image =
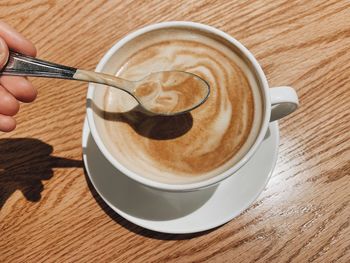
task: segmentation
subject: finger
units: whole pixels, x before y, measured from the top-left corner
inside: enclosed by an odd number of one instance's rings
[[[5,65],[8,59],[9,52],[8,49],[7,45],[5,41],[5,40],[0,37],[0,69]]]
[[[18,100],[24,102],[30,102],[34,101],[37,95],[37,91],[31,83],[27,79],[23,77],[11,76],[4,76],[0,77],[0,84],[5,88]]]
[[[16,122],[14,118],[10,116],[2,115],[0,113],[0,131],[7,132],[9,132],[15,129],[16,125]]]
[[[1,21],[0,22],[0,37],[2,37],[5,41],[6,42],[8,47],[13,50],[30,56],[35,56],[36,54],[36,49],[34,45],[28,40],[9,25]]]
[[[0,114],[11,116],[15,115],[19,110],[19,103],[14,96],[7,91],[4,87],[0,86]]]

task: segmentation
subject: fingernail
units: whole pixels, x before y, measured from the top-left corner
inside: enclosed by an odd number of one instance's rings
[[[0,68],[2,68],[6,63],[8,59],[9,54],[7,45],[5,41],[0,37]]]

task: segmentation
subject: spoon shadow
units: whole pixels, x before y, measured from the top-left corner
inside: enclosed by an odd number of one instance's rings
[[[132,128],[140,135],[154,140],[168,140],[177,138],[185,134],[190,131],[193,126],[193,118],[190,112],[172,116],[155,115],[145,110],[139,105],[129,111],[125,112],[112,112],[106,111],[97,106],[91,99],[87,99],[87,107],[92,109],[97,115],[103,119],[108,121],[119,122],[123,122],[128,124]]]

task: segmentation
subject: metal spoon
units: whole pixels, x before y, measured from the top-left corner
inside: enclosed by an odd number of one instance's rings
[[[161,115],[174,115],[184,113],[192,110],[203,104],[208,97],[210,92],[209,84],[197,75],[188,72],[180,71],[165,71],[152,73],[141,80],[135,81],[131,81],[111,75],[78,69],[61,65],[38,59],[14,52],[10,51],[9,59],[6,65],[0,72],[3,75],[29,76],[55,78],[78,80],[108,85],[122,90],[134,97],[143,108],[150,112]]]

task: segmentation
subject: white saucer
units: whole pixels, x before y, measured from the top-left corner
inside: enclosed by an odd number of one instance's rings
[[[178,234],[193,233],[208,230],[224,224],[237,216],[252,204],[263,190],[269,180],[276,163],[278,151],[279,133],[277,121],[270,124],[267,134],[258,150],[248,163],[242,167],[239,171],[219,184],[218,186],[194,192],[180,193],[170,193],[148,188],[130,179],[115,168],[107,161],[99,150],[92,137],[86,120],[85,120],[82,143],[83,149],[83,157],[87,173],[95,189],[105,202],[118,214],[135,224],[154,231]]]

